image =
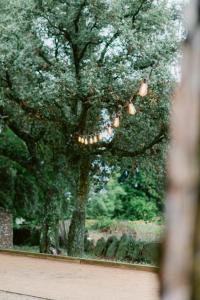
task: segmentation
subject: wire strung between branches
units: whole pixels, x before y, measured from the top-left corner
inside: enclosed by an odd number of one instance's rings
[[[78,135],[78,142],[85,145],[90,145],[95,144],[98,142],[102,141],[103,137],[105,136],[110,137],[113,135],[114,129],[118,128],[120,125],[120,114],[118,111],[115,116],[113,121],[112,124],[110,124],[105,128],[101,131],[97,133],[90,135]],[[138,95],[142,97],[146,96],[148,92],[148,84],[147,79],[143,79],[139,89]],[[130,115],[134,115],[138,112],[137,111],[133,103],[133,98],[132,96],[128,103],[127,108],[128,106],[128,112]]]

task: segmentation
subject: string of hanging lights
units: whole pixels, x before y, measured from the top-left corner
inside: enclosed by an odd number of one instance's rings
[[[139,94],[142,98],[143,97],[147,95],[148,91],[148,86],[147,79],[143,79],[141,86],[140,84]]]
[[[90,145],[95,144],[101,141],[106,134],[107,137],[112,136],[114,127],[115,128],[118,128],[120,125],[120,113],[117,113],[112,123],[113,124],[108,125],[105,129],[100,132],[90,135],[79,135],[78,138],[78,142],[85,145]],[[139,90],[138,95],[142,97],[146,96],[148,92],[148,84],[147,79],[143,79],[140,86]],[[133,103],[133,101],[132,96],[128,103],[128,113],[131,115],[135,115],[137,111]]]

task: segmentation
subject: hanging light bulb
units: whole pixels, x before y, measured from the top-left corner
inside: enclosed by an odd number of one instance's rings
[[[93,144],[94,142],[92,137],[90,137],[89,140],[89,144]]]
[[[130,101],[129,100],[128,107],[128,113],[132,115],[134,115],[136,113],[136,109],[132,102]]]
[[[88,143],[88,139],[86,137],[84,140],[84,144],[87,145]]]
[[[96,143],[98,142],[97,136],[95,135],[93,139],[93,142]]]
[[[78,142],[80,142],[81,144],[82,139],[79,135],[78,137]]]
[[[119,127],[119,121],[120,123],[119,116],[117,115],[114,120],[113,125],[115,128]]]
[[[101,132],[100,134],[99,132],[98,136],[98,140],[101,141],[103,137]]]
[[[148,80],[144,79],[141,84],[141,85],[139,89],[139,95],[142,97],[146,96],[148,91],[148,86],[147,81]]]
[[[112,135],[113,131],[112,127],[110,125],[107,129],[107,133],[110,135]]]

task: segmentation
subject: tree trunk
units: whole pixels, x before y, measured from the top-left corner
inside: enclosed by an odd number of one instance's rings
[[[40,253],[48,253],[49,243],[48,235],[49,227],[46,221],[41,230],[40,239]]]
[[[200,145],[199,141],[200,131],[200,6],[199,1],[193,0],[190,15],[190,25],[188,37],[185,44],[184,51],[183,71],[181,84],[175,96],[173,103],[173,109],[171,123],[171,144],[169,158],[169,189],[166,207],[167,219],[167,228],[164,255],[164,260],[162,266],[161,281],[162,300],[195,300],[200,299],[200,221],[199,172],[199,163]]]
[[[89,157],[83,157],[82,159],[81,157],[80,170],[80,174],[78,190],[76,199],[75,206],[73,213],[69,230],[68,239],[67,245],[68,255],[81,257],[83,255],[84,249],[84,242],[85,228],[86,206],[88,197],[89,185],[89,177],[90,165],[90,161]]]

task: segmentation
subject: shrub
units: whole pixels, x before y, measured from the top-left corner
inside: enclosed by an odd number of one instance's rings
[[[91,229],[95,230],[99,230],[106,231],[110,230],[111,226],[113,223],[113,222],[110,218],[106,217],[102,217],[98,219],[97,219],[95,223],[91,226]]]

